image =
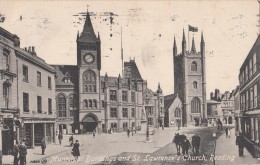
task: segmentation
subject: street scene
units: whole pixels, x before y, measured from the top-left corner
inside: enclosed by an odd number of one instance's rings
[[[233,164],[260,164],[260,36],[260,0],[242,1],[182,1],[175,0],[171,1],[45,1],[0,1],[0,85],[0,143],[0,165],[58,164],[112,164],[117,165],[126,164],[208,164],[212,165]]]

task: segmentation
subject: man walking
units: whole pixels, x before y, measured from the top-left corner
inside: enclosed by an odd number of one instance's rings
[[[225,128],[226,137],[228,137],[228,128]]]
[[[130,130],[128,128],[127,133],[128,138],[129,138]]]
[[[63,138],[61,132],[58,136],[59,142],[61,146],[62,138]]]
[[[239,153],[239,157],[243,157],[244,144],[243,135],[244,134],[240,133],[239,134],[236,138],[236,145],[238,145]]]
[[[46,145],[44,137],[43,136],[41,143],[42,155],[45,155],[45,152],[44,154],[46,147]]]
[[[19,153],[20,165],[25,165],[26,162],[27,148],[24,141],[22,141],[20,146],[19,147]]]
[[[16,145],[14,145],[13,151],[14,161],[14,165],[18,165],[18,161],[19,161],[18,157],[19,151],[19,143],[20,142],[16,141]]]
[[[195,134],[192,138],[192,149],[193,153],[199,154],[197,153],[199,153],[200,142],[201,138],[197,135],[199,134]]]

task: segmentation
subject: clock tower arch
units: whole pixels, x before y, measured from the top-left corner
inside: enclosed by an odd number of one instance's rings
[[[87,132],[92,131],[98,127],[97,124],[92,124],[88,122],[87,123],[83,120],[86,115],[93,114],[96,116],[98,121],[94,121],[96,122],[100,121],[102,117],[101,115],[100,98],[100,81],[101,59],[101,44],[99,34],[96,37],[91,21],[89,12],[88,11],[86,17],[82,33],[77,33],[77,61],[79,80],[78,91],[79,97],[79,120],[80,126],[83,132]],[[90,106],[86,106],[85,102],[91,103],[91,105],[95,102],[95,106]]]

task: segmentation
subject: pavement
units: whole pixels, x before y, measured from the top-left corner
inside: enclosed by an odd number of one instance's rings
[[[215,157],[215,165],[221,165],[225,164],[232,165],[243,165],[260,164],[260,160],[256,159],[258,158],[253,158],[246,148],[244,148],[244,157],[239,157],[238,152],[238,147],[235,143],[236,140],[235,131],[233,128],[231,131],[231,137],[229,138],[224,134],[219,137],[216,142]]]

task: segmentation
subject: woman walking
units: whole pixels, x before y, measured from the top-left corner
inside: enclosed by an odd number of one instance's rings
[[[73,157],[74,155],[76,162],[78,160],[78,156],[80,156],[79,145],[78,141],[77,139],[73,147],[72,151]]]

